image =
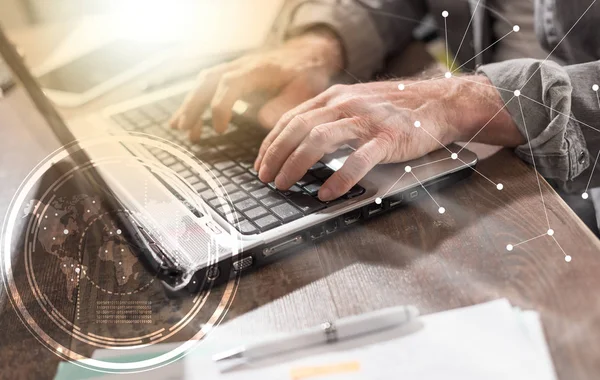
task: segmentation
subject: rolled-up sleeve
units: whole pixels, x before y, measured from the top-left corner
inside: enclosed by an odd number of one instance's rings
[[[528,59],[518,59],[482,66],[477,70],[489,78],[493,85],[497,87],[512,117],[522,134],[527,139],[527,143],[516,148],[516,153],[525,161],[536,166],[538,171],[545,177],[553,180],[563,189],[573,191],[586,187],[592,169],[590,163],[595,158],[600,146],[600,122],[600,113],[597,94],[593,89],[593,84],[600,84],[600,61],[577,65],[561,66],[553,62]],[[521,94],[519,98],[515,97],[514,90],[520,90]]]
[[[286,37],[297,35],[317,25],[323,25],[329,27],[336,33],[343,45],[345,56],[346,70],[356,80],[368,80],[383,67],[385,59],[392,51],[401,49],[409,43],[412,37],[412,32],[426,13],[424,2],[417,0],[376,0],[362,1],[368,5],[361,5],[355,0],[303,0],[295,2],[289,9],[289,21],[286,27]]]

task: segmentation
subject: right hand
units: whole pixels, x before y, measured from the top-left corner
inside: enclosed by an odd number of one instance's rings
[[[172,128],[188,131],[191,141],[200,141],[202,126],[202,116],[207,107],[211,108],[213,126],[217,133],[225,132],[232,117],[232,107],[237,100],[256,92],[266,92],[270,98],[258,111],[258,121],[264,128],[272,129],[283,114],[298,105],[324,91],[329,85],[331,77],[339,71],[343,64],[341,46],[337,38],[330,32],[323,30],[309,32],[289,40],[280,47],[273,50],[248,55],[231,62],[221,64],[203,71],[199,74],[196,88],[189,94],[183,104],[173,116],[170,122]]]

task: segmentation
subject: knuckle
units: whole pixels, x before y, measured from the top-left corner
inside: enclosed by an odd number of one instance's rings
[[[372,160],[370,155],[363,151],[356,151],[354,154],[354,161],[356,162],[356,166],[362,168],[366,167],[370,165]]]
[[[345,92],[345,90],[350,86],[346,85],[340,84],[336,84],[332,86],[326,91],[329,92],[331,94],[339,94]]]
[[[312,144],[317,144],[329,141],[334,137],[332,129],[322,125],[319,125],[311,130],[309,134],[309,138]]]

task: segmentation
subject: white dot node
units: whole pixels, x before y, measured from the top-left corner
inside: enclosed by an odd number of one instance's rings
[[[582,194],[582,198],[584,199],[588,199],[589,196],[587,192],[585,192]]]
[[[519,97],[521,94],[520,90],[515,90],[514,92],[514,96]]]
[[[421,122],[419,121],[415,121],[414,124],[415,127],[417,128],[421,127]]]
[[[54,240],[56,240],[56,237],[51,238]]]
[[[47,230],[47,227],[43,227],[44,230]]]
[[[592,86],[592,90],[597,92],[599,89],[600,88],[599,85],[595,84]]]
[[[119,265],[122,265],[122,262],[119,262]]]
[[[122,232],[120,229],[117,229],[116,233],[120,235]]]
[[[74,265],[72,264],[69,266],[74,267]]]
[[[58,216],[58,213],[53,214],[56,216]]]
[[[406,166],[405,168],[405,172],[407,172],[407,173],[412,171],[412,168],[410,166]]]
[[[549,236],[553,236],[554,234],[554,230],[552,229],[548,229],[547,233]]]
[[[114,233],[111,231],[108,233],[111,235]]]
[[[445,209],[444,207],[439,207],[438,211],[440,214],[444,214],[446,210]]]
[[[512,251],[514,247],[513,246],[512,244],[508,244],[506,247],[507,252],[508,251]]]
[[[398,85],[398,89],[401,91],[404,91],[405,89],[405,85],[401,83],[401,84]]]
[[[520,26],[518,25],[514,25],[513,27],[513,31],[515,32],[519,32],[520,30]]]
[[[500,183],[496,185],[497,189],[499,190],[503,190],[503,184]]]
[[[46,219],[49,217],[46,215],[43,217]]]
[[[382,199],[379,197],[377,197],[375,201],[376,204],[380,204],[382,203]]]
[[[444,78],[448,78],[448,79],[452,77],[452,76],[451,72],[446,72],[444,76],[446,77]]]
[[[458,159],[458,154],[456,153],[452,153],[451,155],[451,159],[455,160]]]
[[[80,273],[80,268],[76,268],[75,271],[76,273]]]
[[[71,280],[72,281],[74,281],[73,277]]]
[[[108,253],[108,250],[105,250],[105,253]]]
[[[90,213],[90,210],[88,208],[87,213]]]
[[[96,203],[94,199],[92,202],[94,205]]]
[[[122,279],[125,279],[127,277],[123,276],[122,275]]]
[[[442,13],[442,15],[445,19],[446,18],[449,16],[449,12],[444,10]]]
[[[124,252],[124,249],[122,247],[121,252]]]
[[[568,256],[565,256],[565,260],[567,263],[572,261],[570,260],[572,259],[570,255],[566,255]]]
[[[66,235],[70,233],[69,232],[68,229],[64,229],[63,233]]]

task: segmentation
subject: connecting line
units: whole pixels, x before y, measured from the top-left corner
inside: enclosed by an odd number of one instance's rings
[[[473,9],[471,17],[469,22],[463,35],[463,36],[453,60],[452,65],[451,63],[450,67],[454,67],[455,62],[458,55],[471,25],[475,15],[478,7],[481,1],[482,0],[478,0],[478,1],[474,9]]]
[[[548,236],[548,234],[546,233],[544,233],[537,236],[521,242],[516,244],[512,245],[513,248],[518,246],[532,241],[544,236]]]
[[[434,161],[419,165],[415,166],[412,166],[412,169],[414,169],[430,165],[444,161],[451,159],[451,157],[446,157],[448,158],[445,158]]]
[[[406,172],[402,174],[395,182],[386,192],[381,198],[385,198],[388,194],[402,179],[405,176]]]
[[[442,213],[443,213],[443,209],[439,204],[431,195],[424,185],[421,182],[415,174],[411,171],[411,173],[416,180],[417,180],[420,185],[434,202],[438,207],[439,212]]]
[[[437,76],[435,77],[434,77],[419,81],[411,83],[404,85],[405,88],[409,87],[426,82],[427,82],[444,78],[444,76]]]
[[[566,254],[566,253],[562,247],[558,242],[554,236],[552,236],[552,238],[557,245],[560,249],[564,255],[565,257],[565,259],[568,263],[571,259],[571,256]]]
[[[497,184],[493,181],[484,175],[479,171],[473,167],[469,165],[464,161],[462,159],[458,158],[459,162],[460,161],[465,165],[488,181],[493,184],[498,188],[498,184]]]
[[[446,59],[446,65],[448,65],[449,61],[449,54],[448,41],[447,22],[447,17],[444,17],[445,36],[445,41]],[[451,66],[447,68],[451,71],[453,66]],[[447,16],[447,12],[445,15]]]
[[[544,210],[547,222],[548,228],[550,228],[550,225],[548,215],[546,208],[542,190],[540,181],[539,176],[536,165],[530,138],[529,136],[524,114],[522,107],[522,104],[519,97],[518,101],[522,117],[524,127],[526,134],[526,138],[529,143],[530,153],[531,155],[537,182]]]
[[[600,129],[598,129],[586,123],[574,118],[571,116],[554,109],[540,102],[521,93],[520,96],[529,100],[550,110],[551,111],[556,113],[562,116],[569,118],[569,119],[587,127],[595,131],[600,133]],[[599,104],[600,106],[600,102],[599,100]]]
[[[473,141],[477,135],[491,123],[497,115],[505,109],[509,103],[513,100],[515,96],[512,97],[506,102],[503,107],[500,108],[492,117],[470,140],[466,142],[463,146],[458,152],[459,153],[464,149],[465,149],[467,145]]]
[[[600,94],[599,96],[598,91],[596,91],[596,94],[598,102],[599,107],[600,109]]]
[[[498,90],[507,92],[514,93],[514,90],[511,90],[499,87],[492,85],[487,84],[471,80],[459,75],[455,76],[452,77],[454,78],[469,82],[482,86],[484,86],[492,88]]]
[[[544,63],[549,59],[554,52],[566,38],[579,22],[582,19],[595,3],[598,0],[593,0],[586,10],[583,13],[572,26],[565,34],[548,55],[540,64],[537,68],[527,80],[523,86],[521,87],[521,91],[537,73],[541,68]]]
[[[437,142],[438,142],[438,144],[448,151],[451,154],[455,153],[451,151],[448,147],[443,144],[434,136],[425,129],[424,130],[421,126],[420,129],[421,129],[425,132]],[[459,152],[460,154],[460,151]]]
[[[591,180],[593,176],[597,163],[600,156],[600,151],[599,151],[596,158],[595,162],[593,166],[593,168],[591,172],[590,177],[587,183],[587,185],[585,189],[584,194],[587,193],[591,182]]]
[[[474,56],[470,59],[465,62],[459,67],[456,69],[452,70],[453,73],[457,72],[463,67],[476,58],[495,45],[514,32],[513,29],[506,34],[502,37],[490,45]]]

